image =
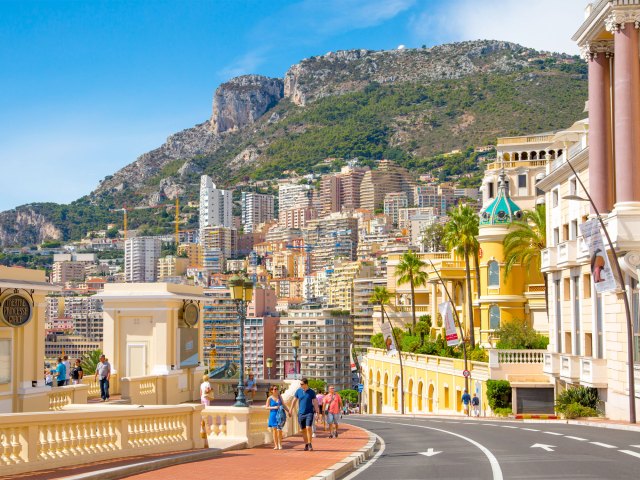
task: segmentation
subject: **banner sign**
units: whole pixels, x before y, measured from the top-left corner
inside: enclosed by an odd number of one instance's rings
[[[608,256],[605,249],[598,219],[591,219],[580,225],[581,232],[589,248],[589,253],[592,277],[595,287],[597,293],[603,293],[616,290],[618,286],[612,270]]]
[[[350,356],[350,366],[351,372],[356,372],[358,369],[356,363],[354,359],[353,352],[353,343],[351,343],[350,346],[349,350]]]
[[[452,307],[450,302],[442,302],[438,307],[443,320],[445,326],[446,340],[448,346],[454,346],[459,344],[459,337],[456,328]]]
[[[296,364],[294,364],[293,360],[284,360],[284,379],[295,379],[296,371],[299,377],[301,370],[301,361],[299,360],[296,361]]]
[[[384,340],[385,344],[385,347],[388,352],[393,352],[397,350],[397,349],[390,322],[385,322],[380,325]]]

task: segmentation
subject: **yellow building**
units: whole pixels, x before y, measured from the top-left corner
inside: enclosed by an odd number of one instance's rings
[[[181,255],[186,254],[189,261],[189,267],[203,267],[203,248],[202,244],[198,243],[186,243],[184,244],[180,244],[178,248],[178,254]]]
[[[158,278],[161,282],[164,278],[173,277],[178,277],[184,275],[189,264],[189,259],[170,255],[158,259]]]
[[[372,263],[356,261],[354,262],[343,262],[336,265],[332,274],[329,278],[328,301],[329,305],[336,308],[354,313],[354,279],[361,278],[372,277],[374,273],[374,267]]]

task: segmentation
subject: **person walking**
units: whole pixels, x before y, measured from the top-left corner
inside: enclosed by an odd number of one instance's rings
[[[465,415],[469,416],[469,410],[471,399],[471,397],[466,389],[465,389],[463,394],[461,398]]]
[[[323,391],[319,391],[321,392],[317,394],[317,398],[319,409],[319,414],[316,420],[316,423],[322,423],[323,427],[323,430],[326,431],[326,423],[324,407],[324,403],[323,401],[325,396],[325,392]],[[314,430],[315,432],[315,427]]]
[[[329,438],[338,438],[338,422],[343,405],[342,404],[342,400],[339,394],[335,392],[335,386],[329,386],[329,393],[324,398],[324,408],[327,418],[327,422],[329,425]]]
[[[209,379],[209,377],[206,373],[202,378],[202,382],[200,386],[200,390],[201,402],[205,407],[210,406],[212,401],[214,398],[213,393]]]
[[[64,355],[63,358],[63,362],[65,366],[66,370],[65,386],[70,384],[71,372],[71,363],[69,359],[68,355]]]
[[[57,364],[54,375],[56,378],[58,387],[64,386],[66,383],[66,367],[61,357],[57,357]]]
[[[283,436],[282,429],[286,420],[286,415],[290,413],[283,401],[278,386],[271,386],[270,394],[266,401],[265,408],[269,409],[268,427],[272,433],[274,444],[274,450],[282,450],[282,440]],[[284,418],[281,417],[284,413]]]
[[[291,407],[291,411],[295,411],[295,406],[299,404],[298,418],[302,432],[305,445],[304,451],[313,451],[312,442],[312,430],[314,419],[314,413],[318,413],[319,410],[315,391],[309,387],[307,377],[301,379],[301,387],[295,393],[293,402]]]
[[[73,366],[71,371],[71,375],[72,383],[75,385],[82,383],[83,373],[84,373],[79,359],[76,359]]]
[[[471,400],[471,403],[473,411],[473,416],[475,417],[479,417],[480,415],[480,400],[475,391]]]
[[[94,378],[94,381],[97,381],[99,376],[101,397],[103,402],[109,401],[109,383],[111,371],[111,366],[103,353],[100,357],[100,361],[97,366]]]

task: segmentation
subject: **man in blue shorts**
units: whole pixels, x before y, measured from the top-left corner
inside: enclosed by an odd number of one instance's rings
[[[297,403],[299,403],[299,408],[298,417],[305,444],[304,451],[312,451],[312,430],[314,419],[314,412],[316,415],[319,411],[318,404],[315,391],[309,387],[307,378],[301,378],[301,387],[296,391],[292,405],[290,410],[293,411],[295,408]]]

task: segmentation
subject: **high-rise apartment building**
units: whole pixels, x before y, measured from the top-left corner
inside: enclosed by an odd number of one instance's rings
[[[70,282],[82,282],[87,276],[91,274],[91,267],[94,267],[97,260],[96,254],[78,253],[66,253],[64,254],[54,254],[51,281],[52,283],[63,284]]]
[[[343,315],[332,309],[323,308],[318,304],[304,304],[296,308],[290,308],[287,317],[281,318],[278,326],[276,347],[277,353],[277,377],[282,379],[293,378],[294,368],[293,350],[291,344],[291,338],[294,331],[299,332],[301,339],[298,357],[300,363],[299,376],[306,376],[323,380],[329,385],[334,385],[338,390],[352,387],[351,383],[350,358],[349,349],[353,339],[353,328],[349,315]]]
[[[285,212],[292,209],[302,209],[312,207],[313,197],[313,190],[311,186],[307,184],[281,184],[279,187],[278,199],[279,215],[279,223],[282,224],[284,219]]]
[[[154,237],[134,237],[126,240],[125,245],[125,282],[155,282],[157,279],[157,262],[161,253],[161,240]]]
[[[386,278],[370,278],[354,278],[353,283],[353,303],[352,316],[354,332],[354,346],[359,350],[365,350],[371,346],[370,340],[373,333],[373,317],[374,305],[369,301],[372,295],[375,287],[386,287],[387,282]]]
[[[232,299],[228,287],[215,287],[204,291],[205,296],[209,297],[205,302],[203,309],[203,355],[210,368],[219,378],[230,378],[238,375],[240,366],[239,323],[236,305]]]
[[[322,177],[320,189],[320,204],[321,214],[324,215],[345,210],[354,210],[360,207],[360,188],[364,175],[369,169],[369,167],[356,167],[346,166],[342,168],[341,172],[329,174]]]
[[[329,278],[329,293],[328,304],[333,308],[354,313],[354,279],[365,277],[370,277],[374,275],[374,267],[372,262],[365,262],[355,261],[353,262],[344,262],[339,264],[334,267],[333,272]]]
[[[237,247],[237,229],[220,226],[206,226],[202,232],[201,243],[203,247],[203,268],[212,273],[220,273],[224,271],[226,260],[236,255]]]
[[[185,274],[186,270],[189,265],[189,258],[178,257],[171,255],[169,255],[158,259],[158,279],[161,281],[165,281],[165,279],[179,277]]]
[[[204,228],[208,226],[222,226],[230,228],[233,226],[232,211],[232,191],[228,190],[217,189],[211,178],[206,175],[201,176],[200,188],[199,223],[201,235]]]
[[[381,160],[378,165],[378,169],[365,172],[360,187],[360,208],[375,211],[383,208],[384,198],[387,193],[398,192],[406,192],[409,205],[413,205],[414,201],[413,196],[414,192],[415,182],[408,170],[388,160]]]
[[[241,217],[243,228],[245,233],[253,232],[255,227],[260,224],[268,221],[274,218],[274,195],[261,194],[250,192],[242,192],[241,203],[242,210]]]
[[[406,192],[392,192],[386,194],[384,198],[384,213],[391,217],[393,225],[398,225],[399,215],[399,210],[403,209],[408,207],[408,197]]]
[[[308,250],[308,257],[310,257],[310,263],[306,269],[306,274],[320,270],[333,267],[334,260],[338,258],[349,261],[355,259],[358,241],[358,219],[350,215],[335,213],[321,219],[312,220],[303,229],[304,244]]]

